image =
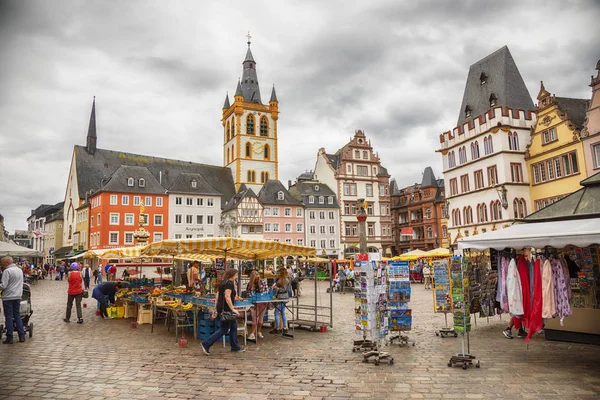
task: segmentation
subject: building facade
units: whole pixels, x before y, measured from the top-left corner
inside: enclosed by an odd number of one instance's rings
[[[258,195],[258,199],[263,209],[263,239],[297,245],[305,245],[305,212],[303,203],[292,196],[280,181],[276,180],[269,180],[263,186]]]
[[[530,182],[531,208],[536,211],[580,189],[580,181],[587,177],[587,170],[584,159],[584,148],[580,136],[585,118],[588,101],[584,99],[565,98],[552,95],[546,90],[542,81],[538,97],[538,103],[536,108],[537,118],[536,124],[532,127],[530,141],[525,158],[531,178]]]
[[[75,210],[76,213],[75,230],[73,234],[73,251],[84,251],[88,250],[89,242],[89,232],[90,202],[85,202]]]
[[[342,256],[346,257],[356,254],[359,250],[358,246],[359,236],[357,216],[357,200],[364,199],[367,203],[367,211],[366,232],[369,252],[380,252],[384,255],[391,255],[392,235],[391,203],[388,172],[381,164],[379,157],[373,150],[363,131],[357,130],[349,142],[334,154],[328,154],[323,147],[318,151],[314,175],[314,179],[326,184],[336,192],[340,207],[340,235]]]
[[[168,203],[169,217],[169,227],[168,231],[169,239],[186,239],[219,236],[219,227],[221,212],[221,200],[222,194],[215,189],[199,174],[182,173],[169,189]]]
[[[228,237],[237,237],[253,239],[263,239],[263,208],[253,190],[242,183],[237,192],[225,205],[221,217],[221,222],[219,226],[221,236]]]
[[[46,218],[63,208],[63,202],[52,205],[43,204],[39,206],[34,210],[31,211],[31,215],[27,218],[28,230],[28,234],[31,239],[31,248],[43,254],[46,254],[48,249],[45,248],[45,237],[48,233],[46,227]],[[37,259],[37,262],[41,262],[44,259]]]
[[[277,96],[273,86],[268,106],[262,103],[255,61],[250,48],[250,41],[248,41],[248,48],[243,64],[242,78],[238,82],[232,105],[227,94],[223,107],[222,122],[224,131],[223,154],[223,165],[231,169],[236,189],[243,183],[257,194],[264,183],[271,179],[278,180],[278,138],[277,124],[279,113]]]
[[[139,221],[144,220],[144,228],[150,233],[149,242],[156,242],[168,238],[168,197],[165,193],[164,189],[147,168],[122,165],[101,188],[90,196],[90,225],[89,250],[131,246],[135,245],[134,232],[139,228]]]
[[[394,241],[393,256],[417,249],[430,250],[440,247],[448,247],[449,243],[446,215],[445,193],[443,180],[436,179],[431,167],[426,167],[421,183],[400,189],[395,189],[395,181],[392,185],[392,229]]]
[[[336,259],[340,257],[340,222],[339,215],[340,211],[335,192],[324,183],[314,180],[313,173],[311,172],[300,175],[294,185],[290,185],[289,192],[297,200],[302,202],[305,208],[305,232],[306,236],[305,245],[312,247],[317,249],[317,256]]]
[[[207,236],[217,234],[222,206],[236,193],[230,168],[224,167],[97,148],[96,117],[96,104],[94,99],[85,146],[74,146],[63,208],[63,252],[71,252],[77,232],[76,248],[85,247],[84,239],[87,235],[87,248],[96,249],[106,246],[112,247],[133,245],[131,233],[138,228],[139,206],[147,203],[145,213],[148,218],[146,229],[151,232],[150,242],[181,234],[183,238],[190,234],[196,237],[201,234]],[[176,203],[179,196],[187,207],[188,196],[194,205],[181,214],[182,224],[176,223],[176,211],[170,212],[170,202]],[[111,213],[118,214],[119,223],[112,227],[108,222]],[[91,208],[85,222],[85,203],[89,203]],[[173,235],[168,235],[168,227],[173,227]],[[188,215],[192,217],[192,224],[187,224]],[[88,233],[84,234],[86,224],[89,224]],[[199,230],[186,231],[186,226]],[[99,222],[98,217],[99,207],[101,208]],[[92,202],[92,195],[97,199]]]
[[[530,212],[529,175],[524,159],[526,147],[529,143],[530,129],[535,123],[534,106],[520,73],[506,45],[470,67],[458,121],[458,126],[440,136],[441,149],[437,151],[442,153],[445,191],[448,216],[448,227],[451,245],[459,238],[502,228],[511,224],[515,219],[524,217]]]
[[[44,262],[52,265],[56,263],[55,251],[62,247],[63,229],[63,212],[61,207],[61,209],[50,215],[46,219],[46,231],[47,233],[44,237]]]
[[[592,95],[589,107],[587,111],[583,130],[581,132],[581,136],[583,143],[584,153],[587,175],[590,176],[600,172],[600,59],[596,65],[597,74],[595,78],[593,75],[591,78]]]

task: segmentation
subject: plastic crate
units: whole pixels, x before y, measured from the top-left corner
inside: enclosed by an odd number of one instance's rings
[[[138,317],[137,321],[137,325],[148,324],[152,322],[152,310],[150,309],[140,309],[138,313]]]
[[[125,312],[125,307],[119,306],[115,307],[111,307],[107,308],[107,312],[110,317],[118,319],[120,318],[124,318]]]

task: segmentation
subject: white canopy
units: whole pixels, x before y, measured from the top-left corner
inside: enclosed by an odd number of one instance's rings
[[[13,256],[32,257],[41,256],[40,252],[33,249],[28,248],[20,246],[14,243],[8,242],[0,242],[0,257],[9,256]]]
[[[526,247],[541,248],[548,246],[556,248],[561,248],[571,245],[579,247],[586,247],[593,244],[600,244],[600,217],[591,219],[580,219],[561,221],[530,223],[515,225],[502,229],[465,238],[458,239],[458,249],[471,249],[484,250],[489,248],[500,250],[507,248],[521,249]]]

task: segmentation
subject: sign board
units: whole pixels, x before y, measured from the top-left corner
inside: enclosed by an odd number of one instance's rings
[[[412,228],[401,228],[401,235],[413,235],[414,231],[414,229]]]
[[[219,258],[215,259],[215,268],[218,273],[223,273],[225,270],[225,259],[223,258]]]

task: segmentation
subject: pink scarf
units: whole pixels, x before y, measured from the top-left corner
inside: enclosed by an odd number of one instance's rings
[[[544,262],[542,269],[542,297],[543,301],[542,308],[542,318],[553,318],[556,313],[555,297],[554,282],[552,270],[550,262],[547,258]]]

